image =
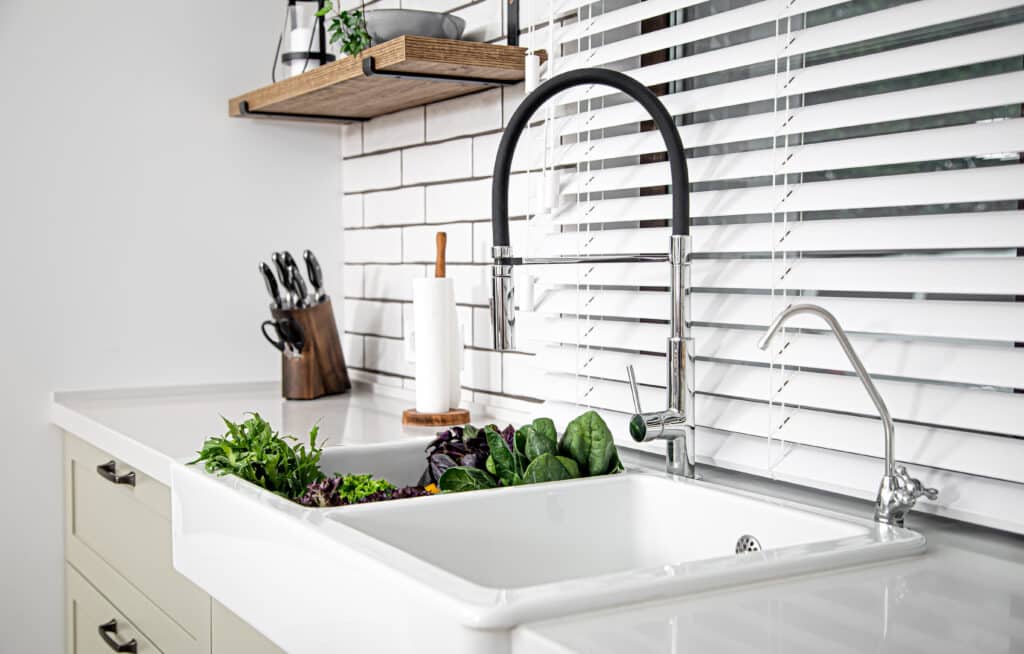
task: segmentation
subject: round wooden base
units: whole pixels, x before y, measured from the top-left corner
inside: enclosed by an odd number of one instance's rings
[[[468,410],[462,409],[452,409],[447,412],[441,413],[420,413],[412,409],[404,410],[402,421],[403,425],[431,427],[437,427],[469,424],[470,420],[470,414]]]

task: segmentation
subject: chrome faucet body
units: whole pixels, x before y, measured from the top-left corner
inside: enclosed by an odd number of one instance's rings
[[[551,78],[527,96],[512,116],[499,145],[492,182],[492,218],[493,248],[491,314],[495,350],[515,350],[515,302],[513,271],[515,265],[578,263],[669,262],[670,268],[671,303],[670,334],[667,345],[667,369],[668,409],[660,412],[641,414],[634,378],[630,372],[637,414],[630,421],[630,434],[638,441],[667,440],[667,467],[670,472],[692,478],[695,474],[694,454],[693,347],[687,332],[689,322],[690,254],[689,178],[683,146],[673,119],[659,99],[644,85],[621,73],[607,69],[588,68],[570,71]],[[671,172],[672,234],[667,254],[560,257],[537,259],[514,258],[509,240],[508,213],[509,180],[513,155],[520,136],[536,110],[557,93],[576,86],[595,84],[610,86],[629,95],[647,110],[664,139]]]
[[[796,315],[808,313],[816,315],[826,322],[835,336],[876,408],[883,423],[885,468],[877,494],[874,517],[877,522],[900,527],[904,526],[905,515],[922,495],[934,501],[938,496],[938,490],[924,487],[920,481],[910,476],[905,466],[897,465],[895,458],[895,447],[894,424],[889,411],[874,383],[835,316],[820,306],[812,304],[796,304],[788,307],[776,317],[757,344],[762,351],[767,348],[772,338],[788,319]]]

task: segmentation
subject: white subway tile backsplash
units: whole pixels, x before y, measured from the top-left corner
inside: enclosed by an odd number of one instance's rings
[[[483,0],[452,13],[465,19],[468,26],[462,38],[475,41],[492,41],[504,37],[503,0]]]
[[[435,261],[436,245],[436,233],[443,230],[447,235],[446,259],[450,262],[472,262],[472,226],[468,223],[445,225],[441,227],[432,225],[405,228],[403,234],[403,262],[431,262]]]
[[[416,107],[375,118],[363,124],[364,151],[368,153],[381,150],[390,149],[424,143],[424,107]]]
[[[536,368],[533,355],[513,353],[502,353],[502,393],[524,397],[536,397],[538,393],[538,380],[542,373]]]
[[[371,226],[422,223],[424,219],[424,187],[420,186],[409,187],[369,193],[364,194],[363,209],[364,225]]]
[[[463,179],[472,176],[472,139],[467,138],[411,148],[402,151],[402,182],[407,185],[429,182]]]
[[[519,84],[515,85],[502,87],[503,95],[503,126],[507,126],[511,117],[525,96],[525,88],[524,84]]]
[[[341,207],[342,215],[342,223],[345,228],[354,228],[363,226],[363,196],[360,194],[344,194],[342,197]]]
[[[472,343],[474,347],[483,348],[493,348],[493,340],[490,313],[489,308],[472,307]]]
[[[346,333],[341,336],[342,345],[346,366],[355,367],[363,367],[364,363],[363,350],[363,336],[359,335]]]
[[[381,338],[372,336],[365,336],[364,355],[365,362],[364,367],[371,370],[405,376],[415,376],[415,366],[405,360],[404,344],[402,340],[398,339]]]
[[[447,269],[447,276],[453,279],[456,302],[460,304],[468,304],[487,305],[490,291],[489,267],[484,265],[449,265]]]
[[[345,331],[390,336],[397,338],[402,337],[402,307],[401,303],[349,299],[346,303],[345,312]]]
[[[368,190],[396,187],[402,185],[402,160],[400,151],[396,151],[375,155],[363,156],[352,159],[346,159],[343,163],[343,175],[342,182],[344,191],[349,193]]]
[[[420,264],[413,265],[366,265],[364,271],[364,279],[365,297],[371,298],[408,301],[412,301],[412,286],[413,280],[427,276],[427,266]]]
[[[384,229],[369,229],[347,230],[344,235],[344,247],[346,259],[349,263],[379,263],[402,262],[402,228],[386,228]]]
[[[490,203],[491,183],[488,179],[432,185],[426,189],[426,221],[433,223],[490,218]]]
[[[344,285],[344,295],[349,298],[359,298],[364,297],[364,265],[344,264],[342,276]]]
[[[501,392],[502,378],[502,365],[501,354],[495,351],[491,351],[470,349],[465,352],[465,368],[463,372],[462,382],[464,386],[478,390]]]
[[[494,89],[426,106],[426,136],[428,141],[438,141],[464,135],[496,130],[502,128],[502,102],[501,89]]]
[[[512,171],[519,172],[529,169],[535,171],[539,170],[544,164],[544,130],[539,128],[526,130],[521,136],[513,156]],[[497,152],[502,133],[479,135],[473,139],[473,173],[475,177],[492,176]]]
[[[363,153],[363,135],[361,123],[347,123],[341,125],[340,154],[342,158],[355,156]]]

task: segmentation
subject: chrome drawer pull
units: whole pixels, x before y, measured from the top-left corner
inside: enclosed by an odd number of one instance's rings
[[[124,643],[119,643],[108,634],[117,634],[117,623],[116,619],[111,619],[110,621],[99,626],[98,631],[103,640],[112,651],[119,652],[137,653],[137,642],[134,638]]]
[[[136,481],[134,471],[119,475],[117,474],[115,461],[111,460],[106,463],[98,465],[96,469],[98,474],[112,483],[117,484],[125,484],[134,487]]]

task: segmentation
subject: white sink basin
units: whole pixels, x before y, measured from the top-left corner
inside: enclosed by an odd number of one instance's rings
[[[293,654],[323,650],[402,651],[507,652],[509,631],[517,625],[579,612],[886,559],[922,551],[926,542],[917,533],[698,482],[678,480],[656,473],[640,473],[319,510],[304,509],[235,479],[220,479],[180,466],[173,470],[174,566]],[[764,548],[761,552],[734,554],[738,538],[752,534]]]

